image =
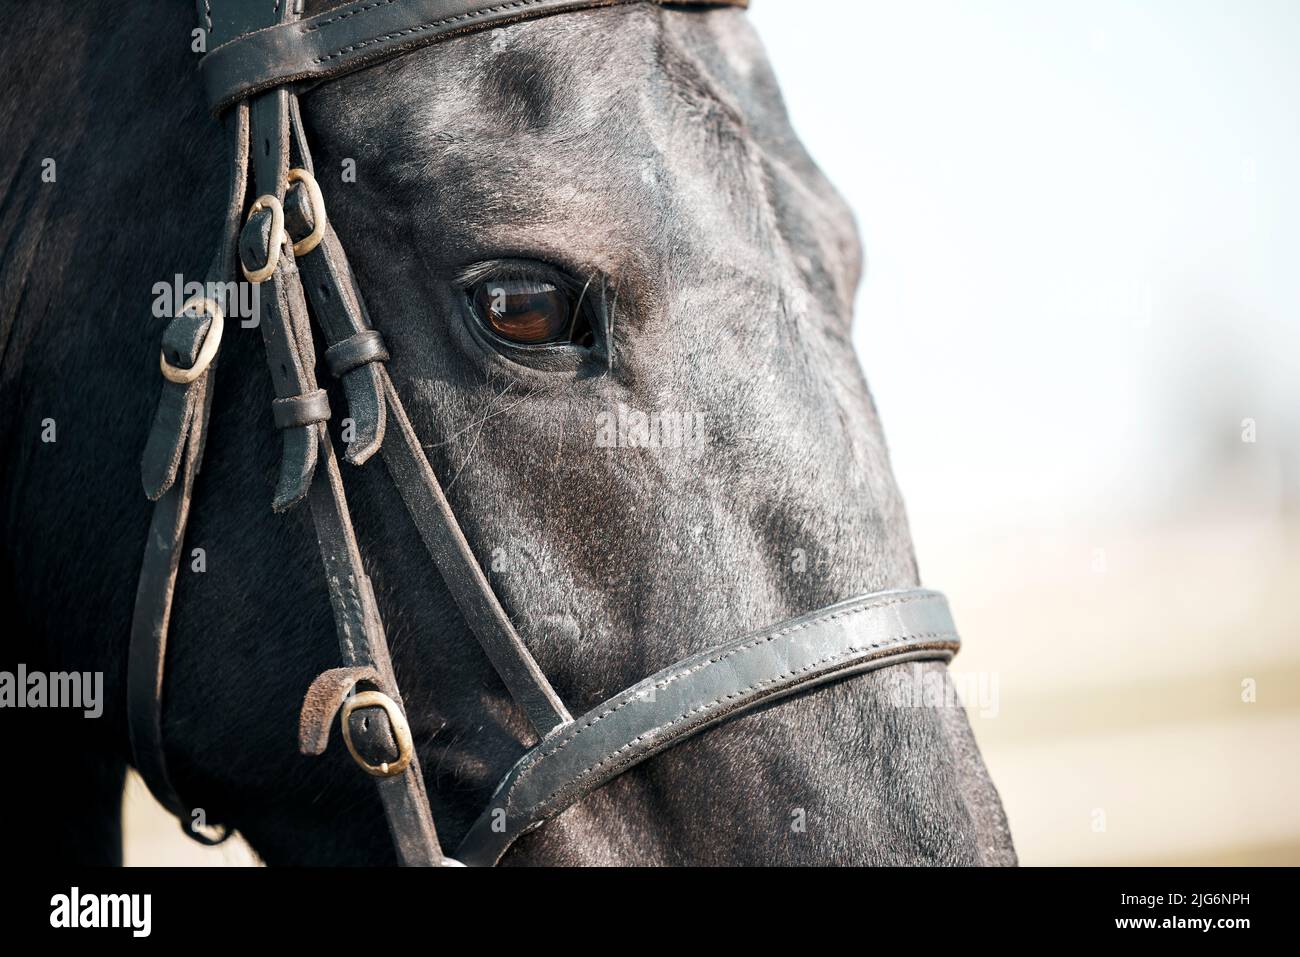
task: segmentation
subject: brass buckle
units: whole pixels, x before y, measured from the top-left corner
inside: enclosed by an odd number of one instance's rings
[[[217,353],[224,327],[224,318],[221,308],[215,300],[202,296],[194,296],[187,300],[180,309],[182,315],[195,306],[212,317],[212,321],[193,366],[185,370],[169,363],[164,351],[160,351],[160,368],[163,376],[170,381],[183,385],[191,383],[205,372]]]
[[[344,702],[341,712],[342,729],[346,745],[354,760],[367,772],[378,777],[392,777],[403,773],[410,764],[413,754],[413,740],[407,720],[401,710],[391,698],[379,691],[367,690],[353,695]],[[393,762],[383,762],[377,765],[369,764],[357,751],[351,736],[349,718],[357,708],[381,707],[387,715],[398,749],[398,758]]]
[[[251,207],[245,224],[257,213],[268,208],[272,214],[271,236],[268,244],[266,265],[250,271],[240,256],[240,265],[245,279],[259,285],[273,274],[278,263],[281,247],[285,239],[284,218],[283,208],[280,202],[274,195],[266,194],[257,199]]]
[[[310,202],[312,219],[314,223],[313,230],[306,236],[291,245],[295,256],[300,257],[314,250],[323,238],[327,222],[327,216],[323,196],[317,182],[312,174],[303,168],[295,168],[288,171],[287,180],[290,187],[296,182],[301,182],[307,193]]]

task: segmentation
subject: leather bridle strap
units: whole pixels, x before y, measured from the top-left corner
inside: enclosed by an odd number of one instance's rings
[[[162,749],[162,693],[165,674],[166,639],[194,482],[200,467],[212,396],[211,369],[191,389],[190,423],[182,427],[184,435],[183,458],[175,478],[154,504],[137,590],[128,663],[128,728],[134,764],[158,801],[174,814],[196,840],[207,842],[206,834],[192,827],[190,808],[181,800],[167,772]],[[193,353],[188,354],[189,365],[193,366]]]
[[[244,264],[246,278],[261,284],[261,326],[276,396],[272,414],[284,437],[274,510],[288,509],[305,497],[310,501],[345,668],[333,671],[356,676],[376,688],[363,706],[349,711],[345,732],[354,758],[375,776],[400,863],[437,866],[443,859],[370,582],[363,568],[325,420],[330,415],[324,391],[316,387],[310,325],[290,242],[274,212],[287,190],[291,93],[274,89],[239,107],[234,116],[231,200],[224,243],[211,276],[224,285],[232,276],[236,254]],[[164,334],[164,372],[171,346],[173,365],[194,378],[186,383],[166,382],[142,466],[147,494],[157,499],[138,588],[128,662],[128,725],[135,767],[159,801],[189,826],[189,805],[180,798],[167,770],[162,737],[163,684],[170,612],[193,484],[200,464],[211,393],[211,357],[201,366],[197,354],[214,322],[209,315],[183,310]],[[221,27],[237,34],[263,25],[268,17],[294,17],[293,6],[254,0],[232,0],[218,5]],[[250,161],[259,187],[265,191],[240,232]],[[248,272],[249,261],[271,271],[254,279]],[[213,840],[191,825],[186,832],[204,843]]]
[[[765,703],[831,680],[910,660],[951,660],[960,644],[945,598],[934,591],[910,590],[877,593],[845,601],[689,657],[647,678],[546,737],[514,766],[457,849],[456,858],[466,865],[493,865],[518,837],[586,797],[592,791],[637,764],[716,723]]]
[[[138,583],[129,643],[127,674],[127,724],[134,765],[157,800],[177,817],[186,833],[199,842],[214,843],[227,835],[214,839],[197,828],[189,805],[180,798],[167,772],[162,737],[163,687],[170,616],[194,483],[201,465],[214,385],[215,355],[201,368],[199,361],[203,346],[216,334],[213,316],[184,309],[169,324],[163,338],[163,359],[191,381],[164,380],[163,391],[142,459],[142,479],[147,497],[155,502]],[[220,246],[207,276],[212,288],[228,288],[235,275],[236,244],[246,196],[249,122],[246,104],[227,116],[232,153],[229,195]]]
[[[374,776],[399,862],[407,866],[434,866],[444,862],[425,789],[420,763],[413,747],[403,755],[396,723],[405,724],[405,709],[391,665],[385,634],[369,578],[365,574],[347,506],[334,450],[324,424],[317,426],[323,462],[316,474],[309,497],[339,635],[341,653],[348,669],[374,669],[377,675],[368,681],[390,699],[394,712],[372,707],[349,721],[348,738],[355,755],[381,755],[366,761],[369,766],[381,767],[387,757],[407,762],[399,773]],[[357,743],[363,733],[368,739]]]
[[[347,739],[355,756],[375,777],[400,863],[407,865],[439,865],[443,858],[432,819],[419,762],[412,743],[371,583],[364,570],[330,436],[325,425],[330,413],[324,390],[317,387],[311,325],[289,234],[275,231],[273,206],[286,200],[292,152],[293,93],[283,87],[254,96],[251,106],[254,182],[270,209],[251,215],[241,234],[241,260],[250,281],[273,260],[276,268],[261,284],[261,326],[270,374],[277,397],[273,405],[276,423],[284,438],[280,474],[272,509],[282,511],[306,496],[310,504],[345,668],[374,668],[376,690],[384,706],[366,708],[369,717],[348,728]],[[290,22],[295,15],[290,3],[272,8],[257,0],[243,3],[244,18],[237,26],[238,34],[261,25],[258,19],[279,9],[280,23]],[[358,731],[367,736],[358,743]]]
[[[270,88],[294,82],[333,78],[456,35],[563,12],[636,2],[647,2],[685,6],[747,6],[748,0],[710,0],[682,3],[671,0],[502,0],[486,3],[481,0],[359,0],[305,19],[288,21],[234,38],[212,49],[202,62],[201,69],[210,106],[215,114],[241,99]]]
[[[362,465],[378,447],[418,532],[450,593],[501,679],[540,737],[572,718],[522,640],[493,591],[459,525],[383,364],[389,355],[381,335],[370,327],[365,302],[333,227],[326,224],[320,242],[300,259],[306,291],[327,343],[327,361],[342,378],[355,431],[347,456],[353,464]],[[286,219],[294,225],[293,235],[307,235],[317,227],[316,217],[324,213],[301,201],[303,190],[295,190],[286,203]],[[310,168],[309,152],[296,115],[295,137],[304,167]]]
[[[517,633],[482,571],[424,453],[386,370],[382,375],[392,422],[382,448],[387,467],[427,549],[448,588],[496,670],[540,737],[573,719]]]

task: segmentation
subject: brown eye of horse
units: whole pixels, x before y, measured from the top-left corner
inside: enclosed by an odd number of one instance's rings
[[[495,333],[509,340],[525,344],[540,344],[568,338],[571,325],[572,308],[568,293],[551,283],[528,279],[489,279],[481,282],[474,289],[472,296],[474,307],[480,318]]]

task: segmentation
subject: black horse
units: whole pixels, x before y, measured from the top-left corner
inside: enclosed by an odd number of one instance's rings
[[[332,221],[392,352],[388,367],[471,544],[545,674],[577,713],[684,655],[852,594],[916,585],[919,574],[878,421],[850,342],[850,319],[861,254],[852,216],[793,135],[760,44],[739,10],[684,10],[634,3],[531,20],[442,42],[302,93],[305,123]],[[197,81],[189,4],[104,6],[56,1],[2,11],[0,377],[5,544],[0,584],[12,630],[5,667],[105,673],[104,712],[5,711],[6,730],[36,774],[13,777],[7,796],[23,805],[18,843],[61,859],[109,863],[120,859],[120,796],[129,755],[123,694],[127,636],[148,515],[138,463],[159,390],[157,284],[203,275],[226,201],[226,158]],[[166,753],[176,788],[211,819],[237,827],[267,863],[391,863],[379,799],[337,741],[323,759],[300,756],[295,737],[303,690],[339,655],[309,513],[269,514],[280,446],[266,412],[272,394],[258,332],[227,322],[208,443],[177,589],[165,694]],[[911,668],[894,667],[820,688],[722,725],[638,766],[513,846],[507,863],[1014,863],[1005,817],[960,708],[897,706]],[[379,464],[346,468],[349,500],[385,624],[439,830],[454,847],[527,742],[526,725],[454,606]],[[574,348],[504,349],[481,329],[493,319],[487,278],[541,298],[546,307],[506,335],[524,343],[562,328]]]

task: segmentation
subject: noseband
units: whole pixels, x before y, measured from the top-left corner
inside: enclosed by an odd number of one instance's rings
[[[340,666],[320,674],[308,688],[300,716],[299,747],[306,755],[325,752],[336,714],[352,759],[375,779],[402,865],[495,864],[515,840],[643,760],[722,720],[823,682],[910,660],[950,660],[960,645],[944,598],[934,591],[890,591],[855,597],[693,655],[645,679],[576,719],[571,716],[511,623],[454,515],[383,363],[390,355],[367,310],[316,183],[296,92],[303,84],[324,81],[446,38],[540,16],[634,0],[360,0],[304,19],[299,0],[199,0],[211,50],[200,64],[209,102],[227,130],[232,158],[225,232],[208,277],[219,288],[233,281],[237,264],[248,281],[261,284],[261,328],[273,387],[272,418],[283,439],[273,510],[281,512],[307,500],[314,521],[339,641]],[[536,732],[537,742],[508,773],[451,858],[440,846],[371,583],[365,574],[330,433],[328,394],[317,384],[312,316],[327,344],[325,366],[341,383],[353,429],[343,457],[356,467],[379,453],[441,577],[503,683]],[[200,297],[190,300],[164,331],[160,363],[164,386],[141,466],[145,490],[155,505],[138,587],[128,660],[128,720],[135,765],[158,800],[181,819],[187,834],[209,843],[169,778],[163,750],[162,704],[168,624],[194,483],[201,466],[224,322],[221,302]],[[746,6],[747,0],[703,0],[674,7]]]

